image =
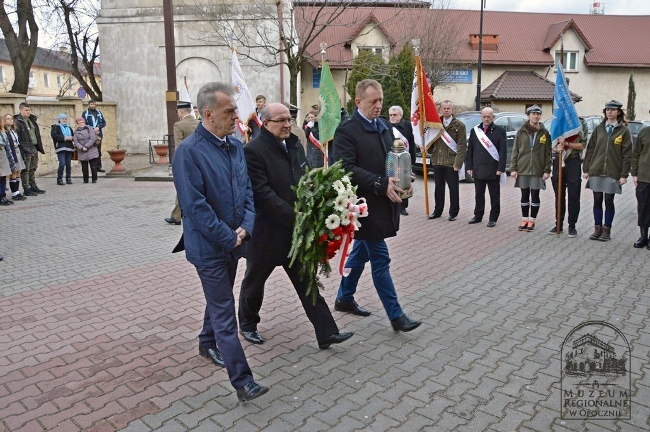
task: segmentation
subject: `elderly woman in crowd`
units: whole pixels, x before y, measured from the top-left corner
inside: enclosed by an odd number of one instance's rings
[[[12,114],[8,113],[3,116],[4,120],[4,130],[6,138],[10,145],[10,149],[14,160],[14,166],[10,177],[9,184],[13,201],[21,201],[27,199],[19,192],[20,178],[20,172],[26,168],[22,152],[22,147],[19,141],[18,135],[16,131],[14,118]]]
[[[0,205],[7,206],[13,204],[13,200],[6,200],[6,182],[7,176],[11,175],[15,167],[11,146],[6,137],[4,130],[4,122],[0,118]]]
[[[518,230],[530,232],[534,230],[536,218],[540,208],[540,190],[545,190],[545,181],[549,178],[551,170],[551,136],[540,121],[542,112],[541,108],[537,105],[533,105],[526,110],[528,119],[517,133],[513,146],[511,160],[511,176],[516,179],[515,186],[521,189],[521,202],[522,220]]]
[[[590,235],[590,240],[610,241],[611,228],[615,213],[614,200],[614,194],[622,194],[622,185],[626,184],[631,165],[632,141],[631,135],[625,123],[622,103],[612,100],[605,105],[603,122],[595,127],[589,141],[583,163],[583,177],[588,180],[587,187],[593,191],[594,201],[593,210],[595,225],[594,234]],[[603,199],[605,204],[604,223],[603,222]]]
[[[71,161],[74,151],[73,136],[73,132],[68,123],[68,116],[62,112],[57,118],[57,124],[51,126],[51,136],[53,140],[55,150],[59,163],[57,174],[57,185],[66,185],[63,181],[63,173],[65,168],[66,180],[66,184],[72,184],[71,175]]]
[[[78,151],[78,159],[81,163],[82,167],[83,182],[88,184],[89,176],[88,169],[90,164],[92,183],[97,183],[97,166],[99,155],[98,149],[95,145],[96,135],[93,127],[87,125],[85,121],[82,117],[76,119],[77,127],[73,133],[73,142]]]

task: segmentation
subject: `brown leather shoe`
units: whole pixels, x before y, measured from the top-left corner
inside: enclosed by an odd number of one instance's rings
[[[611,227],[603,226],[602,229],[602,233],[598,239],[599,240],[605,242],[610,240],[612,238],[610,237],[611,231]]]
[[[601,225],[595,225],[594,229],[594,233],[589,237],[589,239],[594,240],[598,240],[602,234],[603,230],[603,226]]]

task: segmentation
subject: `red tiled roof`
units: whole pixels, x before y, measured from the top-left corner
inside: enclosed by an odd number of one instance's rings
[[[506,71],[481,92],[481,100],[516,100],[549,101],[553,99],[555,84],[536,73],[531,71]],[[583,98],[572,92],[571,93],[574,102],[578,102]]]
[[[557,41],[562,29],[572,28],[586,46],[585,63],[589,66],[632,67],[650,68],[650,51],[647,47],[647,42],[650,38],[650,16],[619,16],[485,11],[483,33],[498,35],[499,41],[497,51],[483,51],[483,64],[545,66],[553,64],[554,60],[548,50],[553,41]],[[312,56],[315,63],[320,59],[320,41],[328,42],[327,56],[332,68],[346,68],[352,66],[352,51],[345,43],[354,39],[353,32],[358,29],[357,24],[371,12],[382,25],[384,30],[395,43],[395,49],[399,50],[404,43],[417,35],[424,40],[430,32],[430,23],[435,20],[436,14],[445,14],[445,19],[457,26],[458,47],[451,60],[460,63],[477,63],[478,52],[469,46],[469,35],[479,33],[480,11],[362,7],[345,10],[333,25],[328,26],[307,46],[307,57]],[[300,40],[305,40],[310,21],[320,13],[331,13],[332,8],[296,6],[296,23]]]

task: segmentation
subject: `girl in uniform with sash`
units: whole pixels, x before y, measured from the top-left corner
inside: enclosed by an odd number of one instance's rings
[[[614,200],[614,194],[622,194],[622,187],[627,181],[631,163],[632,141],[630,132],[625,124],[622,103],[613,100],[607,103],[603,112],[605,116],[603,122],[595,127],[587,146],[583,167],[583,178],[588,179],[586,187],[593,191],[594,201],[593,211],[595,224],[594,234],[590,236],[590,240],[610,241],[611,228],[615,213]],[[603,223],[603,200],[605,204],[604,221]]]
[[[521,202],[522,220],[518,230],[530,232],[534,230],[536,218],[540,207],[540,190],[545,189],[545,181],[549,178],[551,170],[551,136],[540,121],[542,112],[541,108],[536,104],[525,110],[529,120],[518,130],[513,146],[511,160],[511,176],[516,179],[515,186],[521,189]]]

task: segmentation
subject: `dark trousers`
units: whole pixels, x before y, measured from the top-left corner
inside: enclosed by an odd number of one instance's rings
[[[433,213],[436,215],[440,215],[443,213],[445,201],[445,184],[449,187],[450,201],[449,217],[456,217],[458,214],[460,209],[459,202],[459,176],[457,171],[455,171],[453,167],[434,165],[433,168],[435,188],[434,198],[435,200],[435,205]]]
[[[580,210],[580,200],[582,176],[581,167],[581,160],[579,156],[566,159],[562,175],[562,196],[560,212],[560,226],[562,226],[568,202],[568,226],[575,226],[577,222]],[[556,220],[557,218],[558,202],[557,198],[558,190],[558,179],[557,175],[558,171],[558,158],[556,157],[553,163],[553,175],[551,180],[555,194],[555,202]]]
[[[650,183],[644,182],[639,181],[636,190],[636,196],[638,204],[638,225],[641,227],[650,227]]]
[[[24,160],[26,168],[20,172],[21,178],[23,185],[25,191],[37,187],[35,179],[36,178],[35,173],[38,167],[38,153],[35,151],[32,155],[24,154]]]
[[[496,222],[500,214],[500,188],[499,179],[491,180],[484,180],[474,179],[475,191],[475,207],[474,214],[478,219],[482,219],[485,211],[485,193],[486,185],[489,191],[491,207],[490,212],[489,220]]]
[[[259,312],[262,305],[264,294],[264,286],[266,281],[277,266],[256,262],[249,259],[240,292],[239,308],[238,312],[240,327],[243,331],[252,331],[256,329],[260,319]],[[289,277],[298,295],[307,316],[314,328],[318,342],[324,342],[326,338],[339,332],[330,310],[323,297],[318,293],[315,306],[312,302],[312,297],[305,294],[306,284],[299,275],[299,265],[295,263],[293,267],[288,267],[288,260],[282,266]]]
[[[97,180],[97,162],[100,158],[96,158],[88,161],[81,161],[83,181],[86,183],[88,182],[89,176],[88,168],[90,167],[91,174],[93,182]]]
[[[218,261],[210,265],[196,267],[203,289],[206,301],[206,306],[202,330],[199,336],[199,345],[206,347],[218,347],[222,355],[231,383],[236,390],[253,381],[252,372],[247,362],[246,357],[237,333],[237,326],[233,288],[237,267],[237,260],[231,261]]]
[[[97,159],[97,169],[102,169],[101,154],[102,156],[102,143],[101,141],[96,145],[99,155],[99,156]],[[103,139],[102,140],[103,142]]]
[[[59,162],[57,173],[57,180],[62,182],[64,169],[65,169],[66,179],[71,179],[71,162],[73,151],[61,151],[57,153],[57,157]]]

